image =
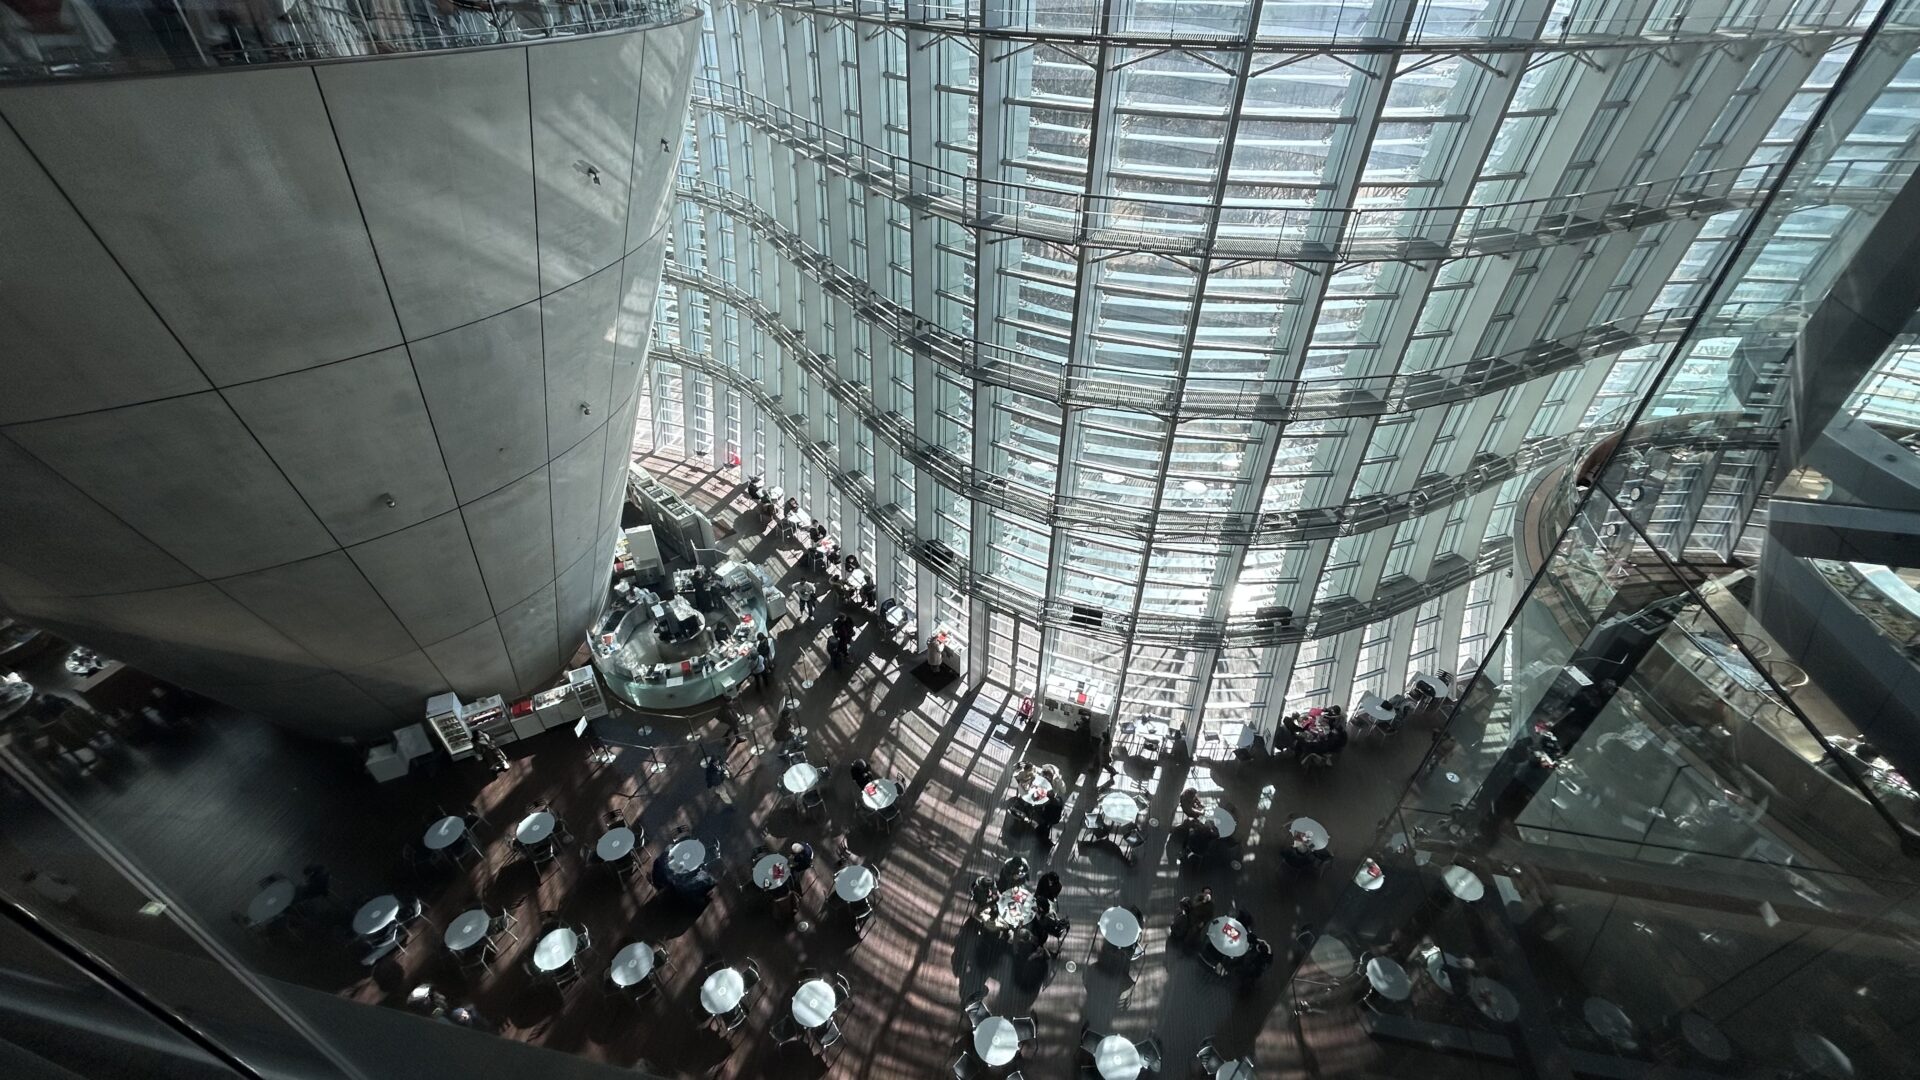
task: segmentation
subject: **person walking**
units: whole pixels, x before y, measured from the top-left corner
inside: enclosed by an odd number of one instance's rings
[[[816,587],[812,582],[803,580],[794,586],[794,596],[797,605],[801,611],[805,620],[809,621],[813,620],[818,601],[818,592]]]

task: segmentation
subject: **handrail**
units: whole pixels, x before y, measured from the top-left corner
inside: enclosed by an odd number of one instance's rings
[[[1062,407],[1109,407],[1169,416],[1287,421],[1379,415],[1405,412],[1482,396],[1630,348],[1672,341],[1696,318],[1693,307],[1664,309],[1593,325],[1568,335],[1442,367],[1383,375],[1293,379],[1258,376],[1178,380],[1165,375],[1113,369],[1081,369],[1071,374],[1064,363],[1029,352],[963,336],[922,317],[881,294],[754,203],[725,188],[681,178],[677,190],[682,198],[724,210],[763,234],[775,249],[897,344],[975,382],[1017,391]],[[1768,333],[1790,338],[1798,334],[1810,304],[1757,302],[1722,305],[1707,326],[1720,335]],[[751,311],[759,301],[714,275],[698,274],[685,282],[691,287],[724,296],[734,306]]]
[[[94,0],[63,0],[46,13],[29,16],[0,4],[0,83],[116,76],[235,66],[255,66],[526,43],[555,37],[595,34],[677,22],[699,16],[690,0],[293,0],[268,5],[233,3],[222,0],[146,0],[95,6]]]
[[[1386,589],[1370,600],[1341,603],[1313,602],[1285,628],[1253,611],[1215,618],[1133,610],[1131,605],[1108,608],[1078,600],[1044,597],[972,565],[965,552],[955,552],[924,537],[897,503],[880,503],[870,476],[841,469],[835,447],[813,440],[803,417],[784,410],[762,382],[732,367],[717,363],[701,368],[751,400],[844,498],[936,577],[1003,610],[1034,620],[1040,627],[1072,627],[1076,633],[1100,638],[1195,646],[1264,646],[1328,636],[1399,614],[1483,575],[1506,569],[1511,561],[1512,546],[1504,540],[1489,541],[1472,559],[1450,558],[1437,559],[1425,579]],[[1100,612],[1099,626],[1087,625],[1089,609]]]
[[[1139,6],[1114,7],[1090,0],[1072,6],[1056,0],[1041,8],[1022,3],[930,2],[899,0],[754,0],[796,14],[809,14],[932,32],[986,34],[1024,39],[1105,42],[1128,45],[1205,43],[1210,49],[1250,47],[1263,52],[1374,54],[1394,50],[1447,51],[1478,54],[1528,51],[1716,45],[1810,35],[1859,36],[1853,17],[1857,6],[1839,1],[1818,6],[1757,7],[1754,15],[1733,15],[1718,7],[1705,15],[1689,14],[1685,5],[1661,17],[1587,18],[1556,12],[1522,19],[1497,6],[1482,14],[1468,14],[1445,6],[1387,7],[1386,11],[1408,10],[1408,17],[1381,16],[1382,7],[1367,0],[1344,0],[1316,6],[1321,12],[1312,28],[1291,24],[1276,16],[1271,27],[1249,24],[1256,5],[1158,5],[1164,15],[1145,14]]]
[[[1328,192],[1323,185],[1261,185],[1293,192],[1293,197],[1274,200],[1226,199],[1217,209],[1174,198],[1092,194],[1073,188],[985,180],[931,166],[878,148],[740,88],[703,77],[695,81],[694,105],[746,121],[880,193],[968,227],[1064,244],[1185,255],[1205,254],[1299,262],[1426,261],[1509,255],[1547,245],[1581,242],[1604,233],[1643,229],[1681,217],[1711,216],[1765,197],[1784,176],[1778,162],[1725,167],[1684,176],[1633,182],[1606,188],[1494,202],[1407,207],[1311,206]],[[1878,159],[1843,159],[1825,163],[1808,183],[1787,193],[1797,206],[1892,196],[1881,184],[1905,163]],[[1394,186],[1369,182],[1372,192]],[[1409,194],[1425,188],[1409,182]],[[1209,230],[1209,214],[1220,220]]]

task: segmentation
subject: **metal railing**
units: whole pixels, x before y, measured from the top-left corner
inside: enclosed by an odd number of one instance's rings
[[[1490,5],[1482,12],[1446,5],[1380,5],[1368,0],[1345,0],[1313,5],[1311,21],[1288,18],[1284,10],[1267,11],[1256,25],[1251,18],[1257,7],[1243,0],[1108,4],[1095,0],[1049,0],[1045,3],[909,2],[902,0],[755,0],[787,11],[952,33],[990,33],[1022,38],[1109,41],[1131,44],[1204,42],[1215,49],[1250,41],[1259,49],[1373,54],[1394,49],[1454,50],[1479,54],[1541,49],[1560,50],[1714,44],[1813,35],[1849,36],[1861,33],[1857,4],[1750,5],[1735,13],[1722,6],[1620,17],[1589,17],[1564,9],[1518,17],[1509,6]]]
[[[982,179],[933,167],[878,148],[740,88],[704,78],[695,80],[695,105],[751,124],[775,140],[886,197],[974,229],[1064,244],[1131,251],[1311,262],[1422,261],[1508,255],[1545,246],[1583,242],[1601,234],[1643,229],[1679,218],[1705,217],[1752,204],[1766,197],[1786,176],[1780,163],[1758,163],[1550,196],[1460,205],[1381,207],[1313,206],[1327,191],[1319,185],[1261,185],[1291,194],[1257,201],[1230,197],[1217,208],[1199,201],[1108,194]],[[1798,206],[1887,200],[1908,172],[1900,161],[1838,158],[1783,193]],[[1426,189],[1411,175],[1405,189],[1410,200]],[[1369,183],[1375,192],[1393,185]]]
[[[51,5],[33,5],[31,15],[0,4],[0,82],[96,77],[221,67],[303,62],[519,43],[675,22],[698,15],[691,0],[272,0],[250,3],[239,0],[134,0],[130,3],[97,3],[92,0],[61,0]]]

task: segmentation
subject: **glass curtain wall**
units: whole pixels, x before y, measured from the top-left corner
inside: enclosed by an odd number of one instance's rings
[[[1861,2],[1104,0],[963,4],[718,0],[708,9],[642,443],[768,474],[891,570],[893,593],[964,642],[972,673],[1183,723],[1197,750],[1229,746],[1243,721],[1269,731],[1284,709],[1400,689],[1415,672],[1472,667],[1513,601],[1513,519],[1532,483],[1600,431],[1619,428],[1676,347],[1691,350],[1669,393],[1676,413],[1741,411],[1771,393],[1802,285],[1846,258],[1849,234],[1910,172],[1920,90],[1907,11]],[[1703,462],[1649,532],[1665,551],[1728,554],[1755,502],[1767,452],[1732,448]],[[1710,283],[1731,270],[1740,284],[1704,324]],[[1833,137],[1803,147],[1811,118],[1826,107]],[[1803,182],[1781,199],[1797,147]]]
[[[1646,391],[1617,422],[1580,435],[1570,461],[1522,495],[1513,541],[1538,570],[1369,852],[1379,876],[1360,870],[1333,919],[1304,938],[1292,987],[1308,1046],[1379,1071],[1444,1076],[1892,1076],[1908,1071],[1917,1006],[1899,989],[1920,959],[1910,927],[1920,912],[1920,806],[1903,780],[1888,781],[1852,753],[1859,733],[1754,617],[1757,570],[1694,561],[1749,512],[1710,513],[1719,498],[1750,504],[1777,475],[1780,388],[1801,316],[1823,298],[1913,165],[1905,149],[1887,154],[1875,195],[1820,215],[1819,233],[1806,232],[1802,194],[1834,181],[1836,153],[1914,126],[1903,71],[1911,57],[1879,52],[1911,36],[1916,12],[1903,4],[1873,13],[1870,39],[1840,59],[1824,98],[1799,112],[1801,128],[1774,159],[1787,175],[1758,222],[1696,287],[1702,308],[1671,348],[1641,353]],[[1849,402],[1849,412],[1904,409],[1898,345]],[[1772,258],[1786,249],[1800,252],[1788,273]]]

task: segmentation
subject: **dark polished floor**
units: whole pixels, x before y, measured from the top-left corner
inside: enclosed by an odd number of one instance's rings
[[[1368,1074],[1394,1061],[1347,1020],[1294,1016],[1286,1003],[1287,942],[1325,919],[1429,741],[1418,722],[1389,742],[1356,742],[1334,768],[1307,775],[1285,762],[1130,761],[1130,782],[1150,801],[1153,826],[1134,866],[1105,849],[1075,850],[1068,827],[1051,851],[1002,813],[1011,768],[1024,755],[1058,764],[1071,780],[1066,822],[1079,820],[1095,796],[1092,753],[1029,743],[1013,712],[1018,695],[998,686],[930,692],[863,626],[850,671],[826,672],[821,632],[836,610],[829,602],[815,620],[780,632],[780,668],[812,732],[811,760],[836,766],[823,817],[806,821],[774,805],[780,758],[752,751],[770,741],[771,720],[757,692],[744,697],[759,725],[728,755],[734,778],[710,790],[697,762],[722,744],[713,720],[625,715],[602,728],[621,747],[611,764],[599,764],[564,730],[508,746],[513,768],[496,779],[474,760],[388,785],[373,784],[346,749],[312,743],[216,708],[193,728],[125,746],[85,777],[49,774],[87,819],[243,958],[267,975],[383,1006],[400,1006],[410,988],[427,980],[496,1024],[504,1037],[666,1075],[942,1077],[965,1047],[960,1002],[980,989],[996,1014],[1035,1017],[1040,1030],[1016,1064],[1029,1078],[1075,1076],[1081,1028],[1163,1041],[1167,1076],[1181,1076],[1204,1039],[1230,1057],[1252,1054],[1264,1077]],[[437,926],[477,903],[515,911],[523,931],[488,974],[466,977],[427,927],[396,961],[363,970],[341,924],[299,934],[258,934],[231,921],[263,875],[325,863],[343,906],[382,891],[420,896]],[[608,809],[621,809],[645,823],[648,859],[677,827],[721,845],[724,879],[706,906],[691,909],[567,854],[543,876],[511,854],[502,829],[544,799],[584,844]],[[1075,926],[1056,963],[983,939],[968,926],[967,884],[1017,852],[1066,879],[1061,909]],[[1246,990],[1217,976],[1167,933],[1179,898],[1208,885],[1225,907],[1243,907],[1282,958],[1260,983]],[[786,1008],[800,968],[845,972],[856,996],[838,1015],[847,1040],[824,1056],[775,1046],[768,1027]],[[1179,791],[1190,784],[1241,809],[1244,842],[1237,861],[1183,871],[1167,846]],[[656,474],[737,530],[722,544],[789,577],[792,552],[759,535],[733,474],[656,461]],[[473,801],[489,819],[482,862],[465,869],[413,870],[400,853],[438,813]],[[708,1032],[698,1001],[699,966],[706,957],[754,958],[764,974],[747,1025],[728,1039]],[[562,991],[536,983],[521,969],[541,910],[590,927],[596,945],[582,981]],[[822,853],[795,922],[778,917],[746,877],[749,851],[797,837]],[[621,942],[637,938],[666,945],[677,959],[660,997],[638,1006],[601,993],[607,962]],[[844,765],[857,757],[908,781],[902,818],[889,836],[857,823]],[[827,902],[832,854],[841,844],[878,871],[877,920],[863,938]],[[1146,911],[1148,953],[1125,973],[1089,962],[1099,912],[1119,903]],[[1305,812],[1330,827],[1334,860],[1316,872],[1288,870],[1274,852],[1286,821]],[[86,886],[91,857],[26,841],[30,858]],[[1315,1034],[1320,1061],[1302,1058],[1299,1023],[1345,1026]]]

